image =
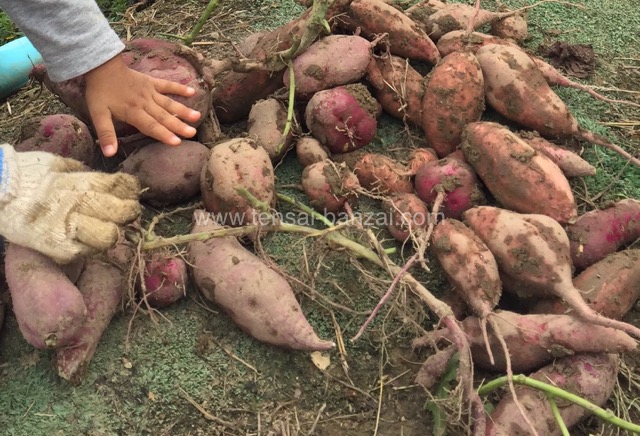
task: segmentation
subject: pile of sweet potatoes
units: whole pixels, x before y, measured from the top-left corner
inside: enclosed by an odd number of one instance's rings
[[[607,401],[615,383],[620,354],[636,350],[640,328],[622,321],[640,295],[640,254],[629,245],[640,237],[640,199],[628,199],[580,214],[570,179],[594,176],[596,169],[562,141],[573,137],[609,148],[638,165],[640,161],[614,144],[584,129],[551,86],[573,86],[567,78],[520,45],[527,36],[526,10],[497,12],[434,0],[422,0],[410,6],[386,0],[335,0],[325,15],[328,26],[287,62],[277,62],[298,41],[316,8],[310,6],[304,14],[277,28],[247,36],[241,44],[242,57],[213,81],[204,56],[177,44],[151,39],[129,41],[126,54],[131,66],[143,72],[192,84],[200,91],[186,103],[221,122],[222,128],[234,127],[232,137],[219,136],[211,145],[188,139],[174,148],[145,139],[117,158],[115,169],[137,176],[143,186],[142,202],[157,209],[202,200],[192,217],[191,234],[209,233],[209,239],[190,240],[183,257],[167,252],[146,253],[146,266],[136,283],[138,299],[157,309],[176,303],[192,286],[224,311],[237,326],[259,341],[296,350],[332,350],[334,342],[316,335],[285,276],[232,236],[219,236],[232,227],[253,226],[246,234],[254,241],[276,224],[278,164],[290,158],[300,165],[299,188],[313,209],[331,221],[357,209],[360,195],[378,201],[387,231],[403,251],[411,240],[430,250],[460,302],[458,317],[476,367],[496,375],[517,371],[552,382],[601,406]],[[21,334],[35,347],[57,349],[60,375],[72,380],[89,359],[122,294],[121,274],[100,260],[86,259],[81,277],[24,248],[9,245],[4,263]],[[22,147],[31,149],[35,146],[93,164],[92,144],[80,81],[52,85],[41,68],[34,72],[78,117],[44,119],[31,130]],[[505,395],[487,417],[486,434],[534,434],[511,395]],[[417,133],[424,141],[399,153],[376,146],[382,117]],[[517,390],[542,435],[560,431],[547,402],[532,390]],[[441,328],[414,342],[415,347],[456,341],[450,328]],[[568,426],[574,426],[590,414],[572,405],[560,411]],[[91,274],[106,280],[100,291],[85,276]],[[119,126],[119,134],[125,139],[135,133],[127,126]],[[504,308],[502,296],[521,303]],[[497,114],[506,122],[489,121],[487,115]],[[78,346],[78,336],[95,338]],[[264,65],[250,69],[240,61]],[[488,24],[491,35],[477,31]],[[42,286],[42,274],[49,276],[47,286]],[[65,122],[66,128],[50,127]]]

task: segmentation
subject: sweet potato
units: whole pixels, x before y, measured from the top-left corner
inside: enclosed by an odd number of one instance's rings
[[[468,34],[463,30],[454,30],[443,35],[437,42],[437,47],[442,57],[444,57],[454,52],[462,51],[463,50],[470,53],[476,53],[478,49],[485,45],[494,44],[515,45],[515,42],[507,40],[494,35],[491,35],[479,32],[473,32]]]
[[[308,99],[316,92],[327,89],[356,82],[363,77],[372,58],[372,50],[371,43],[366,39],[357,35],[329,35],[318,40],[293,60],[293,66],[296,98]],[[283,83],[285,88],[289,89],[290,79],[290,70],[286,68],[283,75]],[[340,62],[335,61],[336,54],[340,54]]]
[[[409,161],[407,165],[411,173],[415,175],[421,166],[425,164],[439,160],[434,150],[430,148],[426,147],[420,147],[412,150],[409,157]]]
[[[498,309],[494,313],[493,319],[509,350],[513,373],[533,371],[557,358],[582,353],[617,353],[637,350],[637,342],[626,333],[610,328],[592,324],[569,315],[555,314],[523,314]],[[492,366],[487,352],[481,329],[481,319],[476,316],[470,316],[461,322],[461,326],[470,344],[474,364],[488,371],[504,372],[506,368],[506,360],[502,348],[493,332],[489,334],[489,342],[495,361]],[[449,328],[442,328],[415,340],[413,344],[416,347],[423,346],[442,339],[449,339]]]
[[[422,0],[417,3],[411,6],[405,10],[405,14],[414,21],[418,23],[424,23],[428,17],[432,15],[441,8],[445,7],[446,3],[439,0]]]
[[[517,43],[523,43],[528,37],[528,26],[526,14],[518,14],[492,22],[490,28],[490,33],[501,38],[512,40]]]
[[[377,120],[381,113],[381,106],[373,97],[364,85],[356,83],[320,91],[314,94],[307,104],[305,111],[305,118],[306,124],[311,133],[315,137],[333,153],[343,153],[359,149],[368,144],[373,140],[377,132]]]
[[[568,225],[566,229],[571,245],[571,260],[576,270],[582,270],[640,237],[640,201],[635,199],[624,199],[610,204],[603,208],[592,210],[581,215],[572,223]]]
[[[560,358],[530,375],[534,379],[558,387],[598,406],[603,406],[612,393],[616,384],[620,358],[617,354],[597,353],[583,353]],[[535,389],[522,386],[516,388],[518,401],[523,409],[528,412],[538,434],[546,436],[560,436],[562,433],[553,414],[548,398],[541,392]],[[486,436],[507,436],[531,434],[532,430],[524,420],[511,394],[506,394],[491,413],[487,421]],[[593,413],[580,405],[557,401],[560,417],[568,429],[571,429]]]
[[[179,147],[172,147],[160,142],[154,142],[138,149],[127,157],[120,165],[120,171],[136,176],[145,190],[141,195],[141,200],[156,206],[162,206],[173,205],[187,201],[200,194],[200,178],[204,164],[210,153],[210,149],[196,141],[183,140]]]
[[[202,173],[200,179],[200,189],[206,210],[218,216],[219,222],[224,225],[237,226],[259,223],[260,213],[242,193],[242,189],[246,190],[255,198],[271,206],[275,206],[275,178],[273,165],[266,150],[249,138],[234,138],[219,143],[212,149],[208,160],[202,168]]]
[[[398,119],[405,120],[420,128],[422,121],[422,99],[424,92],[424,77],[402,57],[386,54],[379,56],[374,56],[367,69],[366,78],[372,89],[372,94],[380,104],[386,113]]]
[[[468,124],[464,131],[461,147],[467,160],[492,194],[502,206],[516,212],[546,214],[564,225],[578,216],[576,202],[571,187],[566,177],[558,166],[546,156],[538,153],[529,145],[503,125],[492,122],[482,121]]]
[[[541,137],[537,132],[527,131],[521,131],[516,134],[535,150],[551,159],[562,171],[568,177],[579,177],[592,176],[596,174],[596,168],[586,161],[576,153],[556,145]]]
[[[188,245],[188,259],[195,286],[209,300],[222,308],[239,327],[255,339],[273,345],[299,350],[317,351],[333,349],[335,345],[332,341],[320,339],[306,319],[291,287],[285,278],[272,269],[254,254],[246,249],[233,237],[215,237],[202,242],[193,242]],[[192,233],[210,231],[222,228],[214,219],[210,219],[205,211],[195,210]]]
[[[358,179],[361,187],[373,193],[380,195],[386,195],[392,193],[409,193],[413,192],[413,187],[410,170],[403,165],[384,155],[377,153],[365,153],[357,162],[354,168],[354,172]]]
[[[620,330],[636,337],[640,337],[640,328],[623,322],[602,316],[589,307],[578,290],[573,286],[568,236],[562,226],[554,219],[542,214],[522,214],[490,206],[477,206],[465,212],[463,216],[464,222],[484,241],[496,258],[500,269],[533,290],[539,290],[541,295],[558,297],[564,300],[568,306],[572,308],[575,317],[592,324]]]
[[[74,385],[80,384],[85,376],[96,349],[104,332],[115,315],[128,285],[128,269],[134,253],[131,247],[126,243],[120,242],[105,254],[88,259],[84,270],[78,281],[78,288],[81,293],[87,309],[87,315],[86,320],[69,344],[56,350],[54,361],[59,376]]]
[[[145,269],[143,274],[144,288],[140,285],[140,293],[144,293],[146,300],[151,306],[160,308],[168,306],[185,297],[189,280],[186,263],[181,257],[177,257],[174,253],[156,252],[149,256],[145,262]]]
[[[474,6],[458,3],[450,3],[439,9],[429,16],[422,23],[426,32],[432,40],[437,41],[446,33],[456,30],[466,30],[471,20],[472,31],[499,20],[512,16],[530,9],[533,6],[526,6],[513,11],[503,12],[495,12],[483,9],[476,11]]]
[[[191,49],[181,44],[154,38],[141,38],[128,41],[122,55],[125,62],[130,68],[150,76],[176,82],[190,86],[197,91],[190,98],[176,95],[168,95],[173,99],[193,109],[200,111],[202,115],[199,120],[190,124],[194,127],[198,127],[206,117],[212,102],[211,98],[212,78],[203,73],[204,59]],[[84,75],[64,82],[54,82],[50,79],[44,66],[39,64],[34,69],[31,74],[37,81],[41,82],[80,118],[84,122],[89,124],[91,120],[84,95]],[[114,124],[118,137],[124,137],[137,133],[136,129],[125,123],[116,120]]]
[[[268,98],[254,103],[250,111],[248,118],[247,133],[249,138],[253,139],[256,143],[267,151],[272,162],[277,162],[283,157],[286,152],[290,150],[294,143],[294,128],[290,128],[285,136],[285,129],[287,121],[287,109],[282,102],[274,98]]]
[[[351,203],[357,200],[357,193],[361,188],[357,176],[349,169],[345,163],[335,163],[328,159],[306,166],[302,173],[301,182],[303,190],[310,200],[310,205],[317,210],[323,213],[336,213],[342,210],[344,205],[347,201]]]
[[[441,190],[445,194],[440,213],[449,218],[459,219],[464,211],[476,205],[485,203],[485,197],[476,174],[470,166],[455,159],[444,158],[437,161],[428,163],[420,167],[415,176],[414,183],[416,193],[430,208]]]
[[[465,156],[463,151],[461,149],[457,149],[457,150],[453,152],[446,156],[446,157],[450,159],[454,159],[466,164],[469,165],[469,164]]]
[[[245,56],[249,56],[252,51],[259,42],[268,32],[266,31],[258,31],[249,34],[244,38],[237,44],[236,43],[236,48],[241,55]]]
[[[429,225],[429,221],[430,217],[428,207],[421,199],[411,192],[406,192],[402,193],[393,193],[382,202],[382,207],[387,217],[387,228],[391,235],[397,240],[401,242],[407,241],[411,235],[418,233]]]
[[[353,0],[350,5],[349,14],[355,25],[361,28],[362,34],[370,39],[384,33],[388,34],[388,40],[391,54],[412,60],[421,61],[434,65],[441,59],[435,44],[423,30],[410,18],[402,12],[381,0]]]
[[[318,140],[310,136],[303,136],[297,140],[295,146],[297,158],[303,167],[309,166],[313,163],[325,160],[329,158],[329,152]]]
[[[28,343],[39,349],[54,349],[69,344],[84,323],[87,315],[87,309],[80,291],[69,279],[61,267],[45,256],[31,249],[10,243],[6,246],[4,262],[6,281],[10,292],[13,309],[21,334]]]
[[[569,138],[581,139],[609,149],[624,157],[635,165],[640,167],[640,160],[610,141],[583,128],[560,97],[553,91],[537,64],[525,51],[513,45],[489,44],[477,49],[476,56],[482,69],[485,80],[485,95],[488,105],[505,118],[526,128],[536,131],[546,138],[552,137],[560,139]]]
[[[41,116],[26,123],[21,126],[19,137],[15,149],[20,152],[33,151],[43,151],[78,160],[88,166],[93,165],[97,149],[88,126],[75,116],[66,114],[52,114],[54,115]]]
[[[425,91],[422,102],[422,125],[428,143],[436,152],[441,159],[454,151],[460,143],[463,130],[468,123],[479,121],[484,111],[484,80],[482,71],[478,62],[473,54],[464,52],[455,52],[443,58],[441,62],[432,69],[427,78]]]
[[[627,313],[640,297],[640,250],[634,249],[629,249],[609,254],[604,258],[585,269],[572,280],[576,289],[580,290],[583,298],[588,305],[595,311],[606,317],[614,319],[621,319]],[[532,313],[570,313],[572,309],[558,299],[539,300],[531,310]]]

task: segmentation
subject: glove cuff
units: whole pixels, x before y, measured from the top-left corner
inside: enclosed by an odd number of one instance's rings
[[[17,189],[19,182],[19,177],[17,159],[17,153],[13,147],[10,144],[4,143],[0,145],[0,203],[4,204],[10,201],[16,197]]]

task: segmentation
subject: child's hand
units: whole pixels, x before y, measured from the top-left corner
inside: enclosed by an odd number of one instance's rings
[[[103,154],[108,157],[113,156],[117,151],[118,144],[113,122],[114,118],[127,123],[136,128],[142,133],[166,144],[176,146],[181,142],[177,135],[191,139],[196,133],[196,129],[182,121],[195,122],[201,117],[200,112],[191,109],[164,94],[171,94],[189,97],[195,92],[192,88],[170,81],[154,78],[129,68],[120,57],[116,57],[86,74],[86,98],[92,120]]]

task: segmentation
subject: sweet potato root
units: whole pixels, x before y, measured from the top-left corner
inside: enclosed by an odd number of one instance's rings
[[[614,353],[634,351],[637,347],[636,341],[624,332],[583,321],[569,315],[549,314],[523,315],[508,311],[496,310],[492,318],[503,337],[509,351],[513,373],[533,371],[557,358],[582,353]],[[495,334],[489,333],[489,342],[496,362],[491,365],[482,334],[480,317],[470,316],[460,323],[470,343],[474,364],[488,371],[504,372],[506,368],[505,356]],[[424,337],[414,340],[413,346],[418,347],[430,344],[432,340],[448,339],[448,329],[444,328],[430,333]]]
[[[421,125],[425,133],[428,144],[436,151],[438,157],[442,158],[453,152],[461,142],[461,136],[466,124],[479,121],[485,108],[484,103],[484,80],[482,71],[478,62],[473,54],[464,52],[455,52],[445,57],[433,68],[427,78],[425,90],[422,102],[422,121]]]
[[[478,179],[472,168],[468,165],[455,159],[444,158],[437,161],[428,163],[421,166],[415,175],[414,184],[416,193],[427,205],[432,206],[439,192],[444,192],[444,198],[440,212],[446,217],[459,219],[464,211],[476,205],[483,204],[486,200]]]
[[[534,149],[503,125],[491,122],[482,121],[468,124],[464,131],[461,147],[467,160],[492,194],[504,207],[521,213],[535,213],[548,215],[564,225],[578,215],[576,203],[569,182],[558,166],[544,155],[536,153]]]
[[[297,139],[295,146],[297,158],[303,167],[308,166],[316,162],[320,162],[329,158],[329,152],[318,140],[310,136],[305,136]]]
[[[343,153],[359,149],[371,142],[377,132],[377,120],[381,113],[381,106],[373,97],[364,85],[357,83],[337,87],[317,92],[309,101],[305,109],[305,118],[306,124],[313,136],[329,149],[330,153]]]
[[[294,135],[295,131],[292,127],[285,136],[285,128],[287,121],[287,109],[282,102],[274,98],[268,98],[254,103],[249,113],[248,118],[247,132],[248,136],[267,151],[272,162],[277,162],[283,157],[286,152],[290,150],[294,143]]]
[[[566,229],[571,245],[571,258],[573,265],[578,271],[584,269],[640,237],[640,201],[635,199],[625,199],[610,204],[606,207],[592,210],[581,215],[572,223],[568,225]]]
[[[593,264],[576,276],[573,280],[574,287],[580,291],[585,302],[595,311],[606,317],[614,319],[621,319],[627,313],[640,297],[640,250],[634,249],[629,249],[609,254],[601,260]],[[558,299],[539,300],[531,310],[531,313],[571,313],[571,308]]]
[[[556,145],[541,137],[537,132],[525,131],[521,131],[516,134],[536,151],[543,154],[553,161],[562,171],[568,177],[579,177],[592,176],[596,174],[596,168],[594,167],[577,154],[569,150]]]
[[[598,353],[582,353],[574,356],[568,356],[560,358],[530,375],[532,378],[570,392],[598,406],[603,406],[612,393],[616,384],[620,357],[616,354]],[[516,389],[518,400],[524,410],[530,412],[534,427],[539,435],[552,436],[560,436],[562,433],[557,423],[546,395],[535,389],[522,386]],[[532,430],[524,421],[512,396],[508,394],[498,403],[487,421],[486,436],[506,436],[530,434]],[[580,405],[569,403],[559,405],[559,413],[567,428],[571,429],[592,414]]]
[[[145,270],[141,277],[144,281],[144,289],[140,286],[140,293],[144,293],[147,302],[153,307],[161,308],[168,306],[185,297],[189,279],[187,270],[187,266],[184,260],[171,253],[157,252],[148,256],[145,262]]]
[[[165,206],[177,204],[190,200],[200,193],[200,178],[203,167],[210,153],[210,149],[196,141],[183,140],[179,147],[172,147],[160,142],[155,142],[141,147],[127,157],[120,165],[120,171],[136,176],[145,190],[141,195],[141,200],[156,206]]]
[[[328,35],[318,40],[293,60],[293,66],[296,97],[304,99],[308,99],[315,93],[322,90],[357,82],[363,77],[372,58],[372,50],[371,43],[366,39],[357,35]],[[290,81],[290,72],[288,67],[283,73],[283,86],[288,89]],[[342,57],[340,62],[334,61],[337,53]]]
[[[51,259],[31,249],[9,243],[5,251],[5,275],[11,298],[13,309],[21,334],[28,343],[39,349],[55,349],[69,344],[85,322],[87,314],[87,308],[80,291],[69,279],[60,265],[55,264]]]
[[[306,166],[302,173],[301,182],[303,190],[310,200],[311,206],[322,213],[335,213],[340,212],[347,201],[351,203],[357,200],[357,191],[361,188],[357,176],[349,169],[345,163],[335,163],[328,159]]]
[[[554,219],[542,214],[522,214],[490,206],[479,206],[464,212],[464,221],[487,245],[496,258],[500,269],[530,289],[539,291],[540,295],[553,296],[563,299],[572,309],[575,317],[592,324],[620,330],[636,337],[640,337],[640,329],[630,324],[602,316],[589,307],[573,284],[568,236],[562,226]]]
[[[188,245],[188,257],[194,283],[206,298],[222,308],[239,327],[257,340],[274,345],[299,350],[330,350],[336,345],[331,341],[320,339],[306,319],[290,285],[282,276],[265,264],[262,260],[242,246],[235,237],[215,237],[202,242],[193,242]],[[210,219],[205,211],[197,210],[194,215],[193,233],[215,230],[221,228],[214,219]]]
[[[387,195],[393,193],[413,193],[413,187],[410,170],[403,165],[384,155],[377,153],[366,153],[356,163],[354,169],[354,173],[358,178],[361,187],[375,194],[382,195]]]
[[[208,160],[202,168],[200,180],[200,189],[206,210],[218,216],[220,224],[232,226],[239,226],[249,224],[257,224],[261,214],[239,190],[244,189],[259,200],[273,206],[275,201],[275,178],[273,164],[266,150],[248,138],[234,138],[219,143],[212,149]]]
[[[75,159],[90,167],[93,165],[97,147],[94,143],[91,133],[87,125],[75,116],[66,114],[55,114],[39,117],[21,126],[20,134],[15,149],[20,152],[33,151],[41,151],[53,153],[61,156]]]
[[[408,240],[412,234],[416,235],[422,230],[426,229],[429,224],[429,220],[430,214],[427,206],[421,199],[411,192],[405,193],[396,193],[392,194],[382,202],[382,207],[387,217],[387,228],[393,237],[400,242],[404,242]]]

